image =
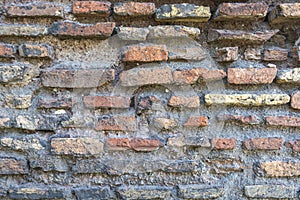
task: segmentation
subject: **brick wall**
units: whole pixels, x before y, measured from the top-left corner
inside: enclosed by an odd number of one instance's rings
[[[206,0],[202,1],[189,0],[136,2],[120,1],[81,1],[57,0],[23,1],[5,0],[0,3],[0,174],[0,199],[214,199],[299,199],[300,153],[300,89],[300,4],[295,0],[285,1],[269,0],[263,1],[239,0],[235,2]]]

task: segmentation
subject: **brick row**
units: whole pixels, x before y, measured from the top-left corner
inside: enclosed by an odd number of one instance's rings
[[[165,4],[156,9],[155,4],[146,2],[118,2],[113,5],[107,1],[75,1],[72,5],[72,13],[77,16],[94,17],[109,17],[112,13],[115,17],[115,18],[127,16],[127,17],[154,16],[155,20],[160,21],[170,21],[175,22],[179,21],[188,22],[206,22],[210,19],[212,14],[209,7],[187,3],[175,4]],[[227,22],[246,20],[251,21],[262,20],[266,17],[269,6],[264,3],[221,3],[211,20]],[[3,6],[4,14],[7,18],[17,17],[45,17],[64,18],[64,10],[62,5],[47,3],[40,3],[38,4],[9,5]],[[300,17],[300,3],[283,3],[277,5],[268,13],[268,19],[271,24],[275,24],[288,22],[292,20],[298,20]]]

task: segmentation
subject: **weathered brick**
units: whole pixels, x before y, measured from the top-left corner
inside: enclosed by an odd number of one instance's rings
[[[115,79],[115,71],[112,69],[106,69],[108,70],[102,69],[47,69],[42,71],[41,75],[41,79],[43,86],[47,87],[70,88],[89,88],[98,87],[106,83],[107,82]]]
[[[154,14],[155,10],[155,5],[154,3],[146,2],[135,2],[131,1],[133,2],[123,2],[115,3],[113,9],[115,15],[120,16],[130,16],[132,17],[145,16]]]
[[[23,109],[29,108],[31,105],[32,95],[12,95],[11,94],[4,96],[6,97],[5,99],[6,103],[10,108]]]
[[[118,171],[112,167],[109,166],[109,162],[95,159],[77,159],[75,165],[73,165],[72,170],[74,172],[78,174],[93,174],[98,173],[112,175],[118,175],[119,173],[119,171]],[[115,162],[113,163],[118,163],[114,160]]]
[[[155,20],[160,21],[174,21],[193,22],[206,22],[210,19],[211,15],[210,9],[209,7],[201,6],[194,5],[194,4],[183,3],[181,4],[165,4],[156,10],[156,16]]]
[[[110,131],[135,131],[136,129],[136,125],[135,118],[134,116],[130,116],[112,115],[103,115],[99,120],[95,128],[97,130],[101,130],[101,131],[105,130]]]
[[[78,38],[85,37],[91,37],[95,38],[96,37],[101,38],[105,38],[110,37],[115,27],[115,23],[113,22],[101,22],[94,24],[83,24],[71,21],[64,21],[62,22],[55,22],[49,31],[53,35],[61,37],[80,37]]]
[[[68,119],[66,116],[60,115],[50,115],[26,114],[21,114],[23,115],[18,115],[15,120],[16,120],[16,123],[14,125],[15,128],[27,130],[32,131],[52,131],[56,130],[58,126],[62,121],[66,121]]]
[[[203,68],[193,68],[195,69],[185,70],[177,70],[173,72],[173,78],[175,83],[178,84],[193,84],[200,80],[204,81],[205,82],[211,81],[222,80],[225,76],[226,78],[226,72],[222,70],[211,70]]]
[[[51,141],[51,150],[54,154],[69,155],[94,155],[101,154],[103,150],[103,143],[97,139],[93,138],[84,137],[80,138],[52,138]]]
[[[109,187],[102,187],[94,186],[91,186],[87,187],[82,187],[74,188],[73,191],[75,193],[76,199],[81,200],[91,200],[96,199],[100,200],[111,199],[113,196],[112,192]]]
[[[210,166],[210,172],[216,174],[227,174],[235,172],[241,172],[243,171],[245,167],[243,162],[239,159],[231,158],[218,158],[214,159],[208,159],[204,162]]]
[[[6,187],[2,187],[1,185],[0,190],[0,197],[6,197],[7,195],[8,189]]]
[[[236,61],[238,58],[238,47],[222,47],[224,48],[220,48],[216,49],[216,58],[217,56],[216,60],[219,62],[229,62]]]
[[[294,153],[295,152],[300,152],[300,141],[298,138],[297,140],[291,141],[285,143],[285,146],[292,149]]]
[[[0,43],[0,58],[14,58],[16,53],[16,49],[14,45],[2,43]]]
[[[120,84],[123,86],[138,86],[156,84],[171,84],[173,80],[171,70],[169,67],[152,67],[150,68],[136,68],[125,71],[123,71],[120,75]]]
[[[172,191],[173,188],[164,186],[155,186],[146,185],[142,186],[122,186],[117,188],[116,191],[121,198],[124,199],[166,199],[171,197]]]
[[[207,56],[207,53],[199,46],[194,45],[192,46],[185,46],[179,45],[177,46],[169,46],[168,49],[168,53],[169,61],[175,60],[184,61],[200,61],[204,60]],[[171,39],[169,40],[175,40],[173,39],[175,38]]]
[[[182,37],[186,37],[197,38],[200,34],[200,29],[198,28],[190,27],[179,25],[161,25],[159,26],[151,26],[147,29],[149,29],[149,33],[148,37],[149,39],[160,38],[167,38]]]
[[[203,163],[199,161],[189,160],[179,160],[170,163],[162,169],[162,171],[172,173],[182,173],[197,172],[202,171],[203,167],[204,167]],[[164,160],[167,162],[170,162],[168,161]]]
[[[282,126],[299,127],[300,125],[300,119],[299,117],[285,116],[269,116],[265,117],[265,118],[268,125],[277,126]]]
[[[19,186],[14,186],[9,189],[9,197],[13,199],[60,199],[65,198],[65,193],[66,189],[65,188],[49,186],[44,185],[34,186],[36,185],[30,186],[23,186],[17,185]]]
[[[123,49],[121,57],[123,62],[148,62],[167,61],[168,59],[168,52],[165,45],[134,45],[132,46],[127,46],[127,47]]]
[[[79,15],[79,16],[83,15],[86,16],[90,15],[95,16],[108,17],[111,13],[111,3],[107,1],[75,1],[74,3],[73,1],[72,11],[74,15]]]
[[[261,60],[261,49],[253,48],[247,48],[244,53],[244,56],[245,60]]]
[[[0,174],[4,175],[13,174],[26,174],[28,173],[28,169],[27,162],[25,159],[10,157],[1,157],[0,160]]]
[[[282,23],[290,21],[292,22],[300,19],[300,3],[284,3],[276,6],[269,14],[268,19],[270,23],[274,24],[278,23]]]
[[[36,4],[18,5],[4,6],[4,10],[5,10],[4,14],[8,17],[54,17],[63,18],[64,16],[63,6],[59,5],[49,4],[42,3],[40,4]]]
[[[0,128],[11,128],[12,126],[12,119],[6,116],[0,116]]]
[[[299,84],[300,82],[300,68],[292,68],[294,69],[279,70],[277,75],[277,79],[276,79],[278,83],[292,83]]]
[[[268,84],[272,83],[275,78],[277,74],[277,69],[275,68],[228,68],[227,74],[228,82],[231,84]]]
[[[253,138],[243,141],[243,143],[244,147],[248,150],[279,150],[282,148],[283,142],[283,138],[269,137],[267,138]]]
[[[300,46],[295,46],[291,48],[291,57],[295,59],[296,61],[300,62]]]
[[[265,17],[269,8],[267,4],[263,3],[222,3],[218,8],[215,15],[214,19],[218,21],[231,20],[254,20],[261,19]]]
[[[125,150],[132,149],[136,151],[144,151],[142,152],[153,151],[159,149],[164,144],[159,140],[153,139],[133,138],[110,138],[106,141],[107,147],[108,145],[109,150]]]
[[[40,169],[45,172],[65,172],[69,170],[68,165],[66,160],[57,157],[49,156],[40,156],[42,157],[35,158],[30,160],[30,167],[33,169]]]
[[[181,147],[187,146],[192,147],[200,147],[209,148],[211,147],[211,143],[209,139],[201,137],[169,137],[167,143],[168,146]]]
[[[117,27],[116,30],[118,37],[123,40],[134,41],[144,41],[146,40],[149,33],[149,29],[147,28],[128,27],[127,27]]]
[[[171,96],[171,98],[169,100],[168,105],[172,107],[179,107],[194,108],[198,108],[200,105],[200,100],[199,96],[193,96],[189,97],[183,96]]]
[[[9,148],[15,150],[27,151],[33,150],[37,151],[46,149],[45,148],[45,147],[40,140],[41,139],[35,138],[18,138],[8,137],[4,137],[0,139],[0,142],[1,146]]]
[[[272,199],[287,199],[293,198],[296,196],[296,192],[294,186],[277,185],[271,184],[273,185],[251,185],[245,186],[245,195],[248,197],[252,198],[267,199],[271,198]]]
[[[271,161],[267,162],[263,162],[258,165],[259,169],[262,173],[263,176],[268,177],[295,177],[300,176],[300,162],[292,162],[274,161]]]
[[[221,115],[216,118],[220,121],[226,121],[224,122],[230,121],[234,121],[244,124],[258,124],[259,122],[256,116],[252,115],[245,116],[241,115],[235,115],[227,114],[225,115]]]
[[[86,107],[93,108],[129,108],[130,106],[130,101],[131,103],[130,97],[114,96],[85,96],[83,100]]]
[[[146,112],[151,112],[153,108],[152,108],[154,104],[160,102],[160,99],[158,97],[150,95],[151,96],[140,97],[134,101],[136,102],[135,109],[137,114],[140,114]]]
[[[48,34],[48,30],[46,26],[34,25],[13,24],[12,24],[0,24],[0,36],[30,36],[34,37],[39,36],[46,35]]]
[[[222,94],[208,94],[206,95],[205,96],[205,102],[207,105],[220,104],[230,105],[247,106],[265,106],[280,105],[289,103],[290,99],[289,95],[283,94],[262,94],[258,95],[254,94],[234,94],[230,95]]]
[[[21,57],[32,58],[50,58],[50,59],[54,58],[54,51],[52,47],[46,44],[37,45],[27,44],[23,44],[19,46],[19,53]]]
[[[40,108],[71,108],[72,106],[72,98],[63,97],[59,98],[44,98],[42,97],[38,99],[37,107]]]
[[[161,129],[165,130],[168,130],[176,128],[178,125],[177,121],[175,119],[163,118],[158,117],[153,120],[153,125],[158,129],[163,130]]]
[[[270,49],[265,49],[264,52],[263,60],[266,61],[283,61],[287,60],[288,55],[288,51],[287,49],[277,48],[268,48]]]
[[[5,84],[13,82],[19,82],[23,80],[26,73],[28,71],[29,65],[28,65],[16,63],[14,64],[0,64],[0,83]]]
[[[213,149],[220,150],[233,150],[235,148],[236,144],[236,139],[232,138],[214,138],[211,140],[211,144],[213,148]]]
[[[236,43],[240,42],[244,44],[262,44],[264,43],[277,33],[280,30],[261,31],[251,32],[249,31],[231,30],[210,29],[208,33],[208,42],[221,41],[228,42],[232,42]]]
[[[189,117],[187,121],[182,125],[185,127],[199,127],[208,126],[208,118],[204,116],[192,116],[190,117]]]
[[[208,185],[179,185],[178,188],[178,195],[180,198],[189,199],[213,199],[218,198],[222,196],[224,192],[222,187],[218,186]]]

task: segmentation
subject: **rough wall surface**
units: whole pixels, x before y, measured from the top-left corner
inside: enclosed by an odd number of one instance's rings
[[[25,0],[1,0],[0,5],[0,129],[0,199],[218,199],[299,199],[300,153],[300,93],[299,89],[300,77],[300,3],[295,0],[286,1],[268,0],[238,0],[234,2],[217,0],[186,0],[137,2],[113,1]]]

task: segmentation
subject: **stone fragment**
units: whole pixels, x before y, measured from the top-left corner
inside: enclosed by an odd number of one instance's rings
[[[189,199],[213,199],[217,198],[222,197],[224,192],[223,188],[219,186],[205,185],[179,185],[178,188],[178,195],[180,198]]]
[[[222,104],[228,105],[247,106],[265,106],[280,105],[289,103],[290,99],[289,95],[283,94],[262,94],[258,95],[254,94],[233,94],[229,95],[223,94],[208,94],[206,95],[205,96],[205,102],[207,105]]]
[[[0,157],[0,174],[5,175],[7,175],[12,174],[10,175],[17,174],[27,174],[29,170],[28,171],[27,161],[24,159],[12,157]]]
[[[267,4],[263,3],[223,3],[221,4],[220,4],[217,10],[215,15],[214,20],[220,21],[241,20],[254,20],[263,19],[266,15],[269,7]]]
[[[265,177],[296,177],[300,176],[300,162],[292,162],[274,161],[269,161],[267,162],[261,162],[258,167],[262,171],[262,175]]]
[[[190,27],[179,25],[162,25],[158,26],[151,26],[147,29],[149,29],[149,33],[148,38],[150,39],[165,38],[169,38],[186,37],[197,38],[200,34],[200,29],[198,28]]]
[[[154,18],[158,21],[173,21],[192,22],[206,22],[210,19],[211,15],[210,9],[209,7],[201,6],[194,5],[194,4],[183,3],[181,4],[165,4],[156,10],[156,18]]]
[[[127,47],[123,49],[121,57],[123,62],[150,62],[167,61],[168,59],[168,52],[165,45],[134,45],[132,46],[127,46]]]
[[[232,84],[268,84],[272,83],[275,78],[277,74],[277,69],[275,68],[228,68],[227,73],[227,78],[229,83]]]
[[[65,172],[69,170],[68,164],[67,164],[66,160],[65,160],[61,158],[50,156],[40,156],[42,157],[35,158],[30,160],[30,167],[34,169],[40,169],[45,172]]]
[[[14,95],[8,94],[10,95],[6,95],[6,103],[10,108],[21,109],[25,109],[30,107],[31,105],[32,95]]]
[[[178,125],[177,121],[174,119],[162,118],[158,117],[160,118],[155,118],[153,121],[153,123],[154,127],[155,127],[161,130],[163,129],[164,130],[168,130],[176,128]]]
[[[117,188],[116,191],[121,197],[123,199],[165,199],[170,198],[170,197],[172,193],[172,189],[171,187],[161,186],[155,186],[146,185],[142,186],[122,186]]]
[[[126,41],[144,41],[146,40],[149,33],[149,29],[148,28],[144,28],[128,27],[119,27],[115,29],[119,38]]]
[[[0,24],[0,36],[15,36],[20,37],[29,36],[34,37],[46,35],[48,34],[48,30],[46,26],[34,25],[13,24]]]
[[[248,197],[253,198],[257,198],[262,199],[260,198],[267,199],[265,198],[270,199],[268,198],[275,199],[279,199],[294,198],[296,195],[295,189],[293,186],[277,185],[271,184],[273,185],[251,185],[245,186],[245,195]]]
[[[300,3],[285,3],[277,5],[270,13],[269,12],[268,19],[271,24],[284,23],[289,22],[293,22],[300,19]]]
[[[215,59],[219,62],[229,62],[236,61],[238,58],[238,47],[225,47],[217,49],[216,50],[216,55],[217,59]]]
[[[37,138],[18,138],[8,137],[4,137],[0,139],[0,142],[1,146],[7,147],[14,150],[19,150],[23,151],[32,150],[38,151],[39,150],[44,150],[45,148],[41,141]]]
[[[244,53],[244,56],[245,60],[261,60],[261,49],[251,48],[247,48]]]
[[[80,138],[52,138],[50,143],[51,147],[51,151],[55,154],[66,155],[97,155],[102,153],[103,151],[103,143],[99,141],[100,140],[93,138],[84,137]]]
[[[260,31],[252,32],[248,31],[234,30],[230,30],[210,29],[208,33],[208,42],[213,42],[217,41],[230,42],[246,44],[262,44],[264,43],[277,33],[280,30]]]
[[[88,15],[95,16],[106,17],[110,16],[111,12],[111,3],[107,1],[76,1],[73,3],[72,10],[72,11],[74,15],[83,16],[90,16]]]
[[[292,83],[299,84],[300,82],[300,68],[292,68],[294,69],[279,70],[277,76],[277,82],[280,83]]]
[[[77,200],[92,200],[96,199],[99,200],[112,199],[113,195],[112,192],[109,187],[102,187],[94,186],[91,186],[87,187],[80,187],[73,189],[74,192]]]
[[[209,148],[211,147],[211,143],[209,139],[201,137],[169,137],[167,143],[168,146],[181,147],[187,146],[190,147],[200,147]]]
[[[113,9],[115,15],[120,16],[128,16],[132,17],[145,16],[154,14],[155,10],[155,5],[154,3],[146,2],[136,2],[130,1],[132,2],[123,2],[115,3]]]
[[[65,198],[65,193],[66,189],[65,188],[57,187],[53,187],[44,185],[34,186],[36,185],[28,186],[30,185],[26,186],[19,185],[17,186],[13,186],[9,189],[8,194],[9,192],[9,197],[13,199],[32,199],[30,200],[37,199],[61,199]]]
[[[128,86],[126,87],[133,86],[151,85],[154,84],[171,84],[173,80],[171,70],[169,67],[151,67],[147,68],[136,68],[125,71],[123,71],[120,75],[120,84],[123,86]]]

